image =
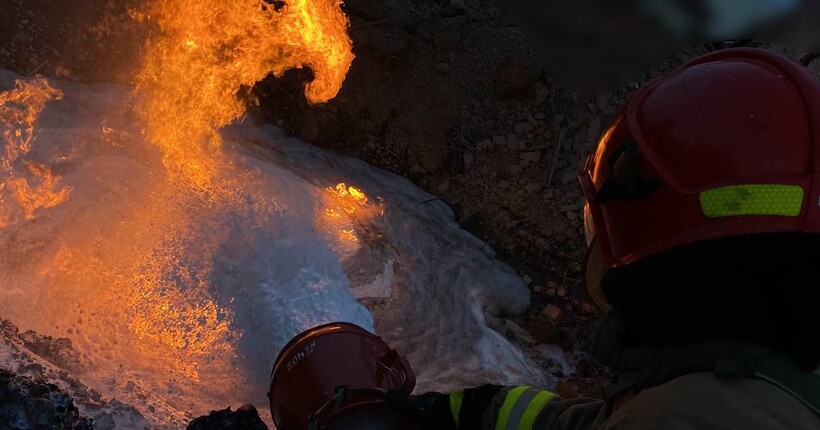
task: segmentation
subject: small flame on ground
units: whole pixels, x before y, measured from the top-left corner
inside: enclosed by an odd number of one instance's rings
[[[49,208],[60,204],[68,198],[72,189],[68,187],[59,187],[60,176],[54,176],[48,167],[35,161],[30,155],[36,136],[34,130],[38,117],[49,101],[62,99],[62,91],[54,88],[43,78],[38,77],[30,81],[16,80],[15,88],[0,93],[0,123],[3,129],[4,152],[0,156],[0,227],[4,227],[18,218],[20,211],[26,220],[34,219],[36,211],[41,208]],[[5,197],[10,196],[13,202]]]
[[[336,185],[335,190],[339,197],[340,202],[355,203],[359,206],[367,206],[368,200],[366,194],[359,189],[351,186],[349,187],[344,183],[340,183]],[[348,204],[345,206],[347,211],[351,212],[355,212],[355,206]]]
[[[305,87],[305,95],[310,103],[322,103],[336,96],[353,60],[352,45],[346,31],[349,21],[340,8],[340,0],[290,0],[279,9],[262,0],[153,0],[146,9],[130,13],[135,19],[154,21],[160,28],[159,35],[149,40],[143,67],[137,78],[138,89],[145,97],[140,110],[147,123],[146,137],[164,151],[164,163],[171,173],[180,175],[197,189],[206,189],[220,167],[217,155],[221,141],[218,130],[244,114],[244,105],[237,94],[244,88],[250,87],[270,73],[280,77],[287,69],[310,67],[316,78]]]
[[[367,195],[359,188],[342,183],[338,183],[335,187],[327,187],[326,192],[322,199],[322,205],[325,209],[322,216],[317,217],[317,225],[320,229],[330,232],[338,232],[335,245],[348,249],[360,240],[355,227],[359,228],[367,223],[370,219],[383,215],[384,209],[380,199],[376,199],[378,204],[371,204]]]

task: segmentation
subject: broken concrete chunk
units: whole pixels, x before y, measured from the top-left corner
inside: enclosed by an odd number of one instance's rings
[[[550,304],[545,307],[542,312],[545,315],[553,321],[558,321],[562,319],[563,315],[563,310],[558,307],[554,305]]]

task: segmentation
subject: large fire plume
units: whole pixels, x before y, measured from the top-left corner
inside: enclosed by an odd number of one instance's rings
[[[62,99],[63,93],[41,78],[19,81],[14,88],[0,93],[0,126],[5,149],[0,155],[0,231],[9,232],[65,201],[55,219],[71,219],[74,226],[50,238],[48,230],[28,229],[33,238],[19,241],[51,257],[36,261],[0,260],[1,273],[14,265],[32,264],[39,269],[24,272],[48,286],[37,299],[49,309],[76,304],[78,309],[61,310],[29,325],[40,330],[66,330],[90,358],[89,373],[103,375],[110,369],[132,368],[134,373],[165,374],[183,389],[194,390],[186,381],[198,381],[219,395],[235,395],[238,388],[223,381],[238,372],[236,344],[242,333],[233,326],[232,299],[214,294],[212,286],[216,277],[214,263],[225,242],[237,234],[236,207],[242,207],[264,221],[274,212],[273,203],[245,189],[260,177],[258,172],[241,172],[222,151],[220,129],[244,115],[246,102],[239,95],[272,72],[277,77],[289,69],[309,67],[316,78],[303,89],[309,103],[322,103],[336,96],[353,60],[352,47],[346,32],[348,23],[338,0],[289,0],[283,3],[258,0],[147,0],[147,6],[130,11],[133,17],[155,26],[136,77],[137,102],[131,107],[132,100],[108,111],[99,126],[99,136],[85,136],[107,142],[105,163],[92,164],[75,157],[73,148],[37,148],[38,118],[50,101]],[[380,213],[381,207],[357,188],[341,184],[326,191],[318,204],[329,214],[314,220],[334,235],[326,239],[352,249],[358,238],[352,228],[356,219]],[[120,199],[108,194],[108,188],[133,188],[130,198]],[[26,309],[6,307],[3,312],[24,320]],[[111,170],[123,171],[114,184],[104,179]],[[18,239],[0,236],[1,245]],[[144,139],[138,139],[134,126],[142,129]],[[153,175],[153,164],[166,174]],[[82,165],[87,172],[70,176]]]
[[[305,95],[310,103],[322,103],[336,96],[353,60],[352,45],[347,33],[348,20],[341,10],[339,0],[289,0],[285,2],[269,2],[262,0],[153,0],[146,9],[131,12],[136,18],[156,23],[160,32],[148,42],[143,66],[137,77],[138,90],[145,96],[141,112],[147,123],[146,138],[164,151],[164,162],[171,173],[180,174],[197,188],[207,188],[219,164],[216,154],[220,143],[219,129],[244,114],[244,103],[237,95],[243,87],[250,87],[270,73],[280,77],[287,69],[310,67],[316,77],[305,89]]]

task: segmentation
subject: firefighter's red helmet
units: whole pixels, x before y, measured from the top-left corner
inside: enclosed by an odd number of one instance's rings
[[[777,54],[759,49],[738,48],[719,51],[703,56],[643,86],[620,111],[601,139],[596,152],[591,155],[580,178],[586,197],[585,220],[590,246],[587,269],[587,282],[599,304],[604,299],[593,286],[601,279],[599,271],[620,267],[652,254],[692,243],[748,234],[776,232],[820,232],[820,85],[809,72],[798,64]]]
[[[273,367],[269,396],[272,415],[277,428],[283,430],[336,430],[403,429],[404,425],[387,404],[384,395],[388,389],[410,394],[415,386],[415,377],[406,359],[388,346],[377,336],[354,324],[339,322],[322,325],[303,332],[290,341],[280,353]]]

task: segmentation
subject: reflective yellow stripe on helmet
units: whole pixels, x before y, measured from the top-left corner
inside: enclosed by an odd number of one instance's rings
[[[496,421],[495,430],[531,430],[536,418],[543,408],[556,394],[548,391],[541,391],[525,386],[520,386],[509,391],[500,410]]]
[[[450,392],[449,398],[450,402],[450,407],[453,418],[456,428],[459,428],[459,417],[462,404],[463,400],[464,392],[463,390],[455,390]]]
[[[744,215],[772,215],[794,217],[798,216],[802,210],[804,195],[803,187],[797,185],[777,184],[749,184],[747,185],[736,185],[721,187],[701,192],[699,198],[704,215],[709,218],[715,218]]]

